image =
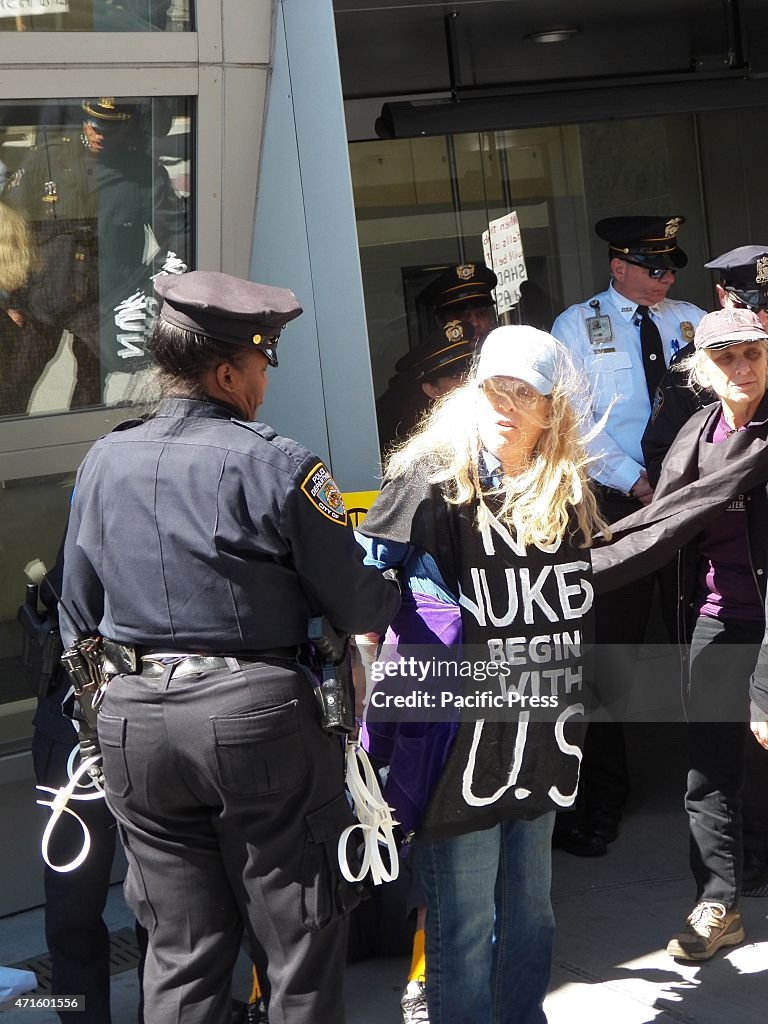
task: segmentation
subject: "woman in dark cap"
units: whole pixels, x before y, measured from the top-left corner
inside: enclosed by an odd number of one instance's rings
[[[768,335],[755,313],[745,309],[723,309],[706,315],[695,330],[695,352],[686,365],[694,383],[711,389],[718,399],[692,416],[679,433],[666,458],[651,506],[613,525],[615,543],[593,554],[597,592],[623,585],[665,563],[679,549],[678,637],[687,658],[684,692],[689,744],[689,772],[685,802],[690,828],[690,863],[696,886],[696,901],[684,929],[669,941],[666,952],[679,959],[698,961],[710,959],[721,947],[738,945],[746,938],[738,905],[742,890],[742,804],[745,746],[752,743],[747,726],[750,716],[749,688],[766,629],[765,606],[768,554],[765,525],[768,507]],[[758,678],[753,695],[754,733],[764,746],[768,740],[764,723],[768,702]],[[768,762],[755,746],[756,770],[768,774]]]
[[[337,839],[353,819],[345,797],[341,743],[323,729],[312,683],[295,661],[311,615],[323,614],[341,632],[384,628],[399,606],[398,589],[362,564],[340,492],[318,456],[255,420],[283,326],[302,312],[292,292],[209,272],[159,278],[156,288],[164,300],[151,345],[161,376],[163,399],[151,419],[127,422],[94,445],[79,469],[66,542],[63,598],[74,619],[62,614],[62,633],[67,644],[78,634],[97,635],[116,673],[108,684],[98,720],[108,804],[117,821],[128,859],[126,900],[150,935],[144,975],[145,1018],[154,1022],[222,1024],[230,1015],[230,980],[244,928],[253,941],[255,959],[266,971],[270,1017],[298,1024],[342,1024],[346,912],[359,894],[340,879]]]

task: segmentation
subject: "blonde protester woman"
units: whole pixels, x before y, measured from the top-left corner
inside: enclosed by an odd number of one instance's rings
[[[372,712],[382,701],[381,683],[370,695],[368,729],[373,752],[391,763],[385,791],[406,834],[414,834],[415,867],[426,896],[427,999],[431,1024],[535,1024],[545,1021],[542,1003],[549,983],[554,925],[550,901],[551,835],[555,810],[569,806],[575,797],[587,700],[582,659],[592,629],[591,537],[605,528],[588,485],[579,426],[571,401],[574,373],[567,352],[552,336],[528,326],[504,326],[491,332],[467,381],[440,402],[412,437],[390,457],[381,494],[357,533],[370,565],[402,568],[404,605],[387,634],[381,657],[401,667],[403,685],[422,701],[413,721]],[[461,648],[451,684],[434,666]],[[421,652],[421,665],[408,659],[413,650]],[[438,709],[449,705],[448,721]]]

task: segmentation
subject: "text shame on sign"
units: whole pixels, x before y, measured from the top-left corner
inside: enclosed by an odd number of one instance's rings
[[[482,237],[486,263],[497,274],[498,282],[495,292],[496,309],[499,314],[509,311],[517,305],[520,299],[520,290],[522,283],[528,279],[516,210],[512,211],[503,217],[490,222],[488,231],[484,232]]]
[[[28,16],[62,13],[69,13],[69,0],[0,0],[0,18],[23,15]]]

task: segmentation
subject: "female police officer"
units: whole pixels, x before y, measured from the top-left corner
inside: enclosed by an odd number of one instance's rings
[[[162,400],[153,418],[130,422],[95,443],[79,470],[65,548],[64,604],[80,620],[62,629],[68,642],[76,629],[107,637],[123,669],[109,684],[99,721],[108,803],[118,821],[129,864],[125,898],[150,934],[144,981],[146,1019],[171,1024],[223,1024],[230,1011],[230,980],[244,925],[269,964],[270,1020],[295,1024],[343,1022],[344,898],[335,854],[338,837],[349,822],[339,741],[323,731],[311,684],[295,664],[296,647],[306,639],[308,616],[321,613],[342,632],[383,631],[399,605],[397,588],[363,564],[339,493],[325,465],[301,445],[252,420],[265,392],[267,365],[277,366],[275,348],[281,327],[301,313],[293,293],[206,271],[159,279],[156,286],[164,300],[151,345],[161,372]]]

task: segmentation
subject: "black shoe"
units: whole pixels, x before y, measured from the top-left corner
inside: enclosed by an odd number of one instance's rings
[[[258,1003],[253,1003],[249,1004],[247,1014],[247,1024],[269,1024],[267,1010],[263,999],[259,999]]]
[[[556,832],[553,836],[553,847],[561,849],[570,854],[585,857],[593,857],[605,855],[607,851],[607,842],[602,835],[585,826],[574,828],[566,832]]]
[[[620,818],[608,812],[596,811],[588,815],[585,826],[586,830],[602,837],[607,845],[615,841],[619,833],[619,824]]]

